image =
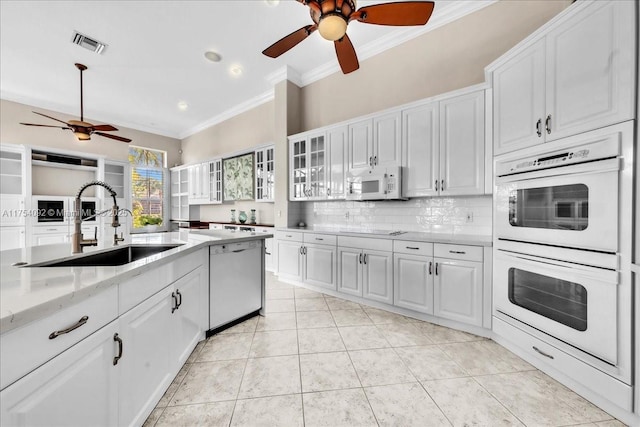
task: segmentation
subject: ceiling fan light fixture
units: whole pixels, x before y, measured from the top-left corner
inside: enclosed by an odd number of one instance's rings
[[[74,134],[77,138],[79,141],[83,141],[90,140],[90,134],[83,131],[75,131]]]
[[[347,22],[343,16],[339,13],[329,13],[321,16],[318,25],[318,31],[323,38],[330,41],[335,41],[341,39],[346,34],[347,26]]]

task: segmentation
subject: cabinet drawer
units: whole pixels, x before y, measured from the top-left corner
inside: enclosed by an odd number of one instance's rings
[[[393,241],[389,239],[366,238],[346,236],[338,236],[338,246],[354,248],[359,249],[385,251],[391,252],[393,249]]]
[[[393,251],[397,253],[412,254],[416,255],[429,256],[433,256],[433,243],[425,242],[421,242],[398,240],[393,240]]]
[[[46,317],[4,334],[0,336],[0,388],[4,388],[83,339],[118,317],[118,286],[114,285],[96,295]],[[50,338],[55,331],[59,332],[68,329],[67,333],[59,334],[54,338]],[[78,328],[70,330],[74,325]]]
[[[518,347],[528,355],[528,360],[540,369],[540,365],[548,366],[580,383],[587,388],[603,396],[620,407],[632,411],[632,396],[631,387],[580,360],[516,327],[515,327],[494,316],[493,321],[493,330],[499,336]]]
[[[254,227],[254,231],[257,233],[272,234],[274,234],[275,230],[271,227]]]
[[[335,246],[337,243],[337,235],[320,234],[310,233],[304,233],[304,243],[315,243],[320,244],[331,245]]]
[[[278,240],[282,240],[298,242],[303,242],[303,234],[305,234],[300,232],[282,231],[276,231],[276,237]]]
[[[218,224],[210,223],[209,225],[209,229],[212,230],[221,230],[223,228],[222,224]]]
[[[37,234],[63,233],[68,233],[73,232],[68,223],[65,223],[61,225],[47,225],[49,226],[42,225],[34,226],[32,229],[32,234],[36,235]]]
[[[440,244],[436,243],[434,246],[434,256],[437,257],[481,262],[483,261],[483,248],[479,246],[458,245],[446,244]]]

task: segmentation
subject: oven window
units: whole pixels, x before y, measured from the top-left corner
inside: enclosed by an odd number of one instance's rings
[[[38,207],[37,216],[37,220],[40,224],[40,222],[64,222],[65,220],[64,201],[58,200],[39,200],[37,203]]]
[[[514,304],[572,328],[584,332],[587,328],[587,290],[579,284],[510,267],[508,275],[508,286],[509,300]]]
[[[514,190],[509,194],[509,221],[512,226],[518,227],[581,231],[588,227],[588,215],[589,191],[587,186],[583,184],[566,185]]]

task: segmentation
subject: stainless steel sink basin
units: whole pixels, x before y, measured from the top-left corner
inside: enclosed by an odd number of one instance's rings
[[[121,247],[103,252],[79,256],[61,261],[54,260],[36,264],[27,265],[24,267],[81,267],[104,266],[117,266],[126,264],[135,261],[181,246],[183,244],[166,244],[164,245],[133,245]]]

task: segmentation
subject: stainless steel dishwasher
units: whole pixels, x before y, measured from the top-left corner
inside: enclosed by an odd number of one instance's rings
[[[256,240],[252,241],[210,246],[210,300],[209,329],[215,329],[220,327],[261,309],[263,301],[264,257],[263,240]]]

